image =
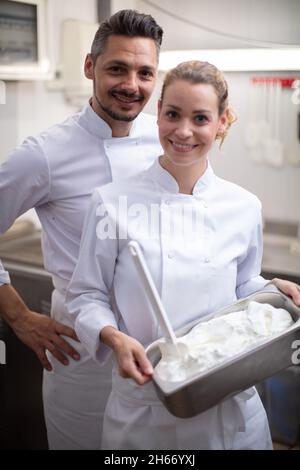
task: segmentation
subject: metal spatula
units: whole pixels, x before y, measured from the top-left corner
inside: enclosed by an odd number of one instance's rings
[[[127,243],[138,273],[143,285],[147,297],[150,303],[156,318],[160,326],[162,332],[166,340],[166,348],[164,352],[169,353],[170,352],[169,346],[172,350],[172,353],[185,354],[188,352],[187,345],[183,343],[177,338],[171,325],[158,293],[151,275],[148,268],[140,246],[135,240]]]

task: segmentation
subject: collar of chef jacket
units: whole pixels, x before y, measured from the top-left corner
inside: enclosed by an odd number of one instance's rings
[[[149,169],[148,173],[151,179],[167,192],[176,194],[179,193],[179,187],[177,182],[173,176],[166,170],[162,167],[158,158]],[[208,160],[207,161],[207,167],[203,175],[199,179],[196,183],[193,189],[193,195],[199,195],[214,181],[215,175],[213,170]]]
[[[79,121],[82,126],[89,132],[99,138],[108,139],[112,138],[112,130],[110,126],[95,112],[89,102],[85,106],[80,114]],[[139,115],[132,123],[128,137],[134,138],[137,137],[137,131],[138,133],[137,125],[139,121]]]

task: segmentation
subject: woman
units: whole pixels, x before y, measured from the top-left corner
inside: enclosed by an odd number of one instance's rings
[[[131,179],[117,185],[112,183],[95,191],[85,225],[79,260],[67,295],[69,312],[74,316],[76,333],[92,356],[102,364],[113,349],[117,365],[113,375],[113,386],[105,414],[102,449],[272,449],[266,414],[254,387],[193,418],[179,419],[171,415],[158,400],[151,381],[152,367],[145,354],[144,347],[161,335],[158,325],[152,315],[127,247],[128,241],[135,240],[139,242],[174,329],[205,315],[263,288],[268,283],[260,275],[262,254],[261,205],[255,196],[236,185],[218,178],[208,163],[208,153],[217,138],[224,138],[234,118],[229,108],[227,84],[222,74],[211,64],[199,62],[187,62],[180,65],[167,74],[158,108],[158,122],[160,139],[164,152],[150,169]]]

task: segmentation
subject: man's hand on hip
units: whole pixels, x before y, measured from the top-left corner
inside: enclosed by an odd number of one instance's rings
[[[62,335],[71,338],[76,341],[78,341],[75,331],[71,328],[60,323],[48,317],[29,310],[21,316],[11,325],[19,339],[34,351],[45,369],[51,372],[52,368],[46,354],[46,350],[50,351],[53,356],[60,362],[65,365],[69,364],[67,357],[67,355],[71,357],[75,360],[79,360],[80,356],[70,344],[62,338]]]
[[[23,301],[13,287],[9,285],[0,286],[0,314],[11,327],[20,340],[34,351],[45,369],[51,372],[52,368],[46,354],[46,350],[50,351],[53,356],[60,362],[65,365],[69,363],[67,356],[71,357],[75,360],[79,360],[80,356],[76,351],[62,336],[68,337],[76,341],[79,341],[73,329],[60,323],[49,317],[29,310]]]

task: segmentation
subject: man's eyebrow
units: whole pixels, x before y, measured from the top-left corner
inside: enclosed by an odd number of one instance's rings
[[[119,66],[129,68],[130,66],[127,62],[120,60],[115,59],[117,60],[112,60],[106,63],[106,67],[115,66]],[[146,65],[141,65],[140,68],[141,70],[145,70],[153,72],[155,69],[153,66],[145,64]]]
[[[119,60],[112,60],[108,62],[107,62],[106,66],[111,66],[116,65],[126,67],[128,67],[128,64],[126,62]]]
[[[148,65],[142,65],[140,68],[144,70],[153,71],[155,70],[155,67]]]

